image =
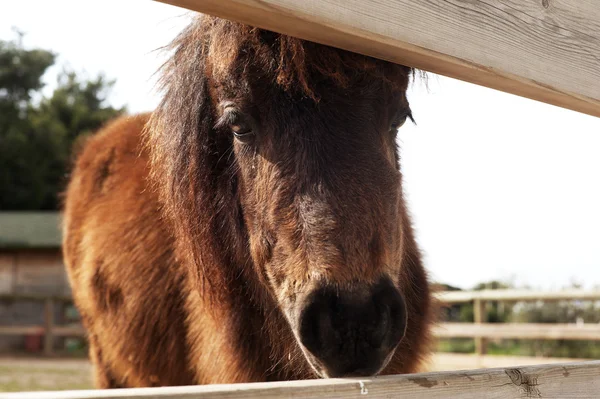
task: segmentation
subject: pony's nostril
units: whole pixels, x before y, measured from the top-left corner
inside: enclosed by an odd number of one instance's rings
[[[332,317],[331,313],[323,300],[315,300],[307,306],[301,315],[299,325],[299,331],[302,344],[310,351],[315,354],[324,352],[332,345],[333,335],[335,329],[332,322]]]
[[[391,301],[388,308],[388,330],[390,331],[390,335],[391,343],[395,345],[404,337],[407,325],[407,312],[406,305],[403,299],[399,296],[397,300]]]
[[[383,344],[389,332],[390,328],[390,311],[389,307],[385,304],[380,304],[376,309],[373,326],[373,330],[369,340],[371,345],[378,350]]]
[[[404,335],[406,324],[406,307],[401,295],[391,282],[385,280],[373,287],[369,295],[325,287],[313,292],[307,299],[298,324],[300,341],[313,357],[312,363],[315,358],[330,376],[341,376],[358,374],[371,375],[378,372],[385,364]]]
[[[318,336],[321,342],[325,342],[331,337],[331,333],[333,330],[332,320],[331,317],[331,313],[323,310],[318,313],[318,320],[317,324],[318,332]]]

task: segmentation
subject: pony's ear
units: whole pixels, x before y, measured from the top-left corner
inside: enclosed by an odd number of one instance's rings
[[[223,278],[222,271],[232,269],[225,266],[236,259],[229,259],[239,239],[232,239],[231,234],[243,234],[240,230],[235,177],[227,174],[234,168],[226,168],[219,164],[222,152],[228,150],[219,142],[215,128],[215,111],[210,96],[206,66],[207,43],[201,35],[202,30],[194,24],[182,32],[172,45],[174,52],[170,60],[163,66],[160,84],[164,97],[148,123],[145,135],[151,161],[151,178],[158,192],[165,216],[170,220],[177,243],[178,255],[184,258],[193,275],[204,288],[205,282],[210,282],[209,287],[217,284]]]

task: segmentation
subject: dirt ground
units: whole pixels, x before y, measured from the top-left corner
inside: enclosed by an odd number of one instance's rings
[[[4,357],[0,359],[0,392],[31,391],[54,390],[67,390],[88,389],[92,388],[92,367],[88,360],[84,359],[49,359],[15,358]]]

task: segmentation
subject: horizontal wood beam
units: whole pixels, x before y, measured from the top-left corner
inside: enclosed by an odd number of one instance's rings
[[[57,336],[66,337],[82,337],[86,336],[86,331],[83,326],[80,325],[76,326],[54,326],[53,331],[53,335]]]
[[[502,339],[534,339],[563,340],[589,340],[600,341],[600,324],[585,324],[581,325],[571,324],[545,324],[523,323],[486,323],[482,324],[460,323],[443,323],[434,327],[434,334],[439,338],[479,338]]]
[[[600,300],[600,291],[569,290],[559,291],[543,291],[523,290],[502,289],[498,290],[464,291],[444,291],[436,293],[438,300],[445,304],[449,304],[469,302],[476,300],[489,301],[548,301],[571,300]]]
[[[323,0],[158,0],[166,3],[233,20],[429,71],[600,117],[600,8],[595,0]],[[499,118],[505,115],[499,110]]]
[[[571,290],[555,291],[541,291],[529,290],[507,289],[499,289],[497,290],[463,291],[441,291],[435,293],[436,297],[443,303],[448,304],[469,302],[478,299],[485,301],[546,301],[569,300],[600,300],[600,291],[588,291],[575,289]],[[50,299],[61,302],[73,302],[73,298],[68,295],[21,294],[0,294],[0,300],[22,300],[43,301]]]
[[[434,334],[439,338],[481,338],[504,339],[556,339],[579,340],[600,340],[600,324],[586,324],[582,325],[570,324],[554,324],[514,323],[485,323],[481,324],[461,323],[441,323],[435,327]],[[43,326],[0,326],[0,335],[19,335],[42,334],[46,331]],[[76,326],[54,326],[52,335],[61,336],[82,337],[86,335],[86,331],[81,325]]]
[[[0,336],[7,335],[30,335],[43,334],[45,330],[43,326],[0,326]]]
[[[28,335],[45,334],[47,329],[43,326],[39,325],[40,326],[0,326],[0,336],[5,335]],[[53,326],[52,331],[52,335],[56,336],[71,337],[82,337],[86,335],[85,329],[80,324],[75,326]]]
[[[0,300],[11,300],[44,301],[48,299],[51,299],[57,302],[72,302],[73,300],[72,296],[68,295],[54,295],[50,294],[28,293],[0,293]]]
[[[146,388],[76,391],[0,394],[2,399],[90,399],[113,398],[158,399],[196,399],[209,398],[213,399],[278,398],[323,398],[334,399],[367,398],[378,399],[394,397],[438,399],[503,398],[537,397],[566,399],[573,398],[596,398],[600,389],[600,360],[591,362],[477,370],[454,372],[443,372],[359,379],[336,379],[225,385],[214,385],[185,387]]]
[[[570,324],[554,324],[514,323],[485,323],[481,324],[461,323],[441,323],[434,328],[434,334],[439,338],[481,338],[504,339],[555,339],[578,340],[600,340],[600,324],[586,324],[582,325]],[[43,326],[0,326],[0,335],[25,335],[42,334],[46,331]],[[86,335],[85,329],[81,326],[54,326],[52,335],[61,336],[82,337]]]

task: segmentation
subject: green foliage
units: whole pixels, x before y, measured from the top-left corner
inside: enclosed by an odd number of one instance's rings
[[[17,32],[17,39],[13,41],[0,41],[0,100],[3,104],[10,105],[22,105],[30,100],[33,92],[41,89],[43,85],[41,79],[47,68],[53,64],[55,60],[55,54],[49,51],[39,49],[29,50],[25,50],[22,43],[23,33]]]
[[[506,322],[510,319],[512,311],[511,306],[506,306],[504,302],[490,301],[485,303],[486,311],[486,319],[483,321],[490,323],[502,323]],[[485,283],[481,283],[475,286],[473,290],[489,290],[504,289],[515,288],[509,284],[497,281],[492,281]]]
[[[60,73],[56,88],[50,97],[43,97],[40,92],[43,87],[42,77],[48,68],[54,64],[56,55],[43,49],[24,49],[21,33],[17,39],[12,41],[0,41],[0,188],[0,210],[56,210],[59,206],[59,195],[64,187],[66,173],[70,165],[72,147],[77,140],[101,127],[105,122],[123,113],[125,109],[116,109],[106,104],[106,100],[114,83],[100,76],[90,80],[81,78],[71,71]],[[35,97],[42,99],[34,102]]]
[[[467,304],[454,305],[450,308],[445,310],[445,312],[442,316],[442,319],[446,321],[457,322],[467,322],[472,323],[474,320],[474,309],[472,303],[465,303]],[[494,301],[486,303],[486,322],[491,323],[499,323],[506,322],[510,317],[512,309],[501,302],[496,302]],[[485,283],[481,283],[475,286],[472,290],[483,290],[502,289],[513,288],[510,284],[504,283],[497,281],[493,281]]]
[[[475,344],[474,340],[467,338],[451,338],[449,339],[440,339],[437,343],[437,352],[458,353],[475,353]]]

